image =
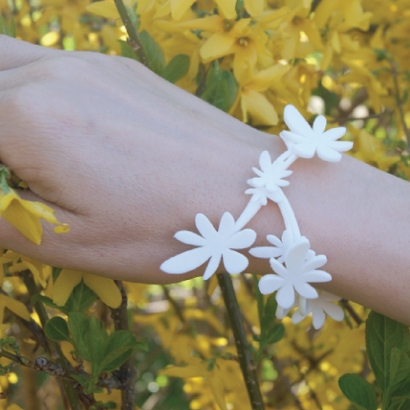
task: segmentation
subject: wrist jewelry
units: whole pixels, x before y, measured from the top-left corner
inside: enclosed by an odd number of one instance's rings
[[[281,319],[293,308],[297,308],[292,317],[292,322],[296,324],[308,315],[312,315],[314,328],[318,329],[323,326],[326,314],[336,320],[342,320],[344,315],[341,307],[332,303],[340,298],[323,291],[319,292],[310,284],[331,281],[331,274],[319,269],[328,261],[325,255],[318,255],[311,249],[309,240],[302,236],[292,208],[282,189],[290,183],[285,179],[293,173],[288,169],[298,157],[311,158],[316,154],[320,159],[330,162],[339,162],[342,157],[341,152],[352,149],[353,143],[348,141],[338,141],[345,133],[345,127],[338,127],[325,131],[326,118],[320,114],[315,120],[312,128],[293,105],[286,105],[284,112],[284,120],[290,131],[281,131],[280,136],[288,149],[273,162],[267,150],[262,152],[259,161],[260,169],[252,168],[257,176],[246,181],[251,187],[244,192],[252,197],[236,222],[228,211],[223,214],[217,231],[204,214],[198,213],[195,218],[195,224],[199,234],[188,231],[179,231],[173,236],[181,242],[196,247],[172,257],[161,264],[160,269],[168,274],[182,274],[197,268],[209,260],[203,276],[204,280],[209,279],[216,271],[222,259],[226,271],[231,274],[242,273],[247,267],[249,262],[247,257],[235,250],[250,248],[256,239],[256,232],[251,229],[243,229],[269,199],[277,204],[284,220],[285,228],[281,239],[273,235],[268,235],[267,240],[273,246],[253,247],[248,252],[255,257],[268,259],[274,273],[265,274],[259,281],[259,289],[263,295],[277,292],[276,297],[278,305],[276,316]]]

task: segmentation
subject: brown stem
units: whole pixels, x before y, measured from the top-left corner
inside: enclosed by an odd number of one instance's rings
[[[348,300],[344,299],[343,298],[340,302],[344,308],[345,308],[356,323],[358,326],[362,324],[363,322],[363,321],[351,305]]]
[[[61,380],[57,379],[59,381],[60,389],[65,407],[72,410],[83,410],[79,399],[77,395],[72,382],[68,380]],[[68,375],[69,372],[68,363],[67,363],[58,343],[49,341],[48,345],[51,352],[52,356],[57,358],[57,362]],[[33,278],[31,272],[26,270],[22,272],[22,277],[30,295],[33,296],[39,292]],[[47,313],[42,303],[40,302],[35,302],[34,307],[39,317],[43,330],[48,319]]]
[[[119,380],[122,384],[121,390],[122,402],[121,410],[135,410],[135,397],[136,393],[135,390],[136,370],[133,361],[133,356],[131,355],[125,363],[120,368],[116,375]],[[122,281],[115,281],[121,293],[122,299],[121,305],[116,309],[111,309],[111,313],[114,323],[115,330],[129,330],[128,322],[127,301],[127,296]]]
[[[150,69],[149,61],[145,52],[139,36],[128,14],[128,12],[122,0],[114,0],[115,4],[120,15],[122,21],[127,31],[128,36],[132,46],[138,57],[141,63]]]
[[[404,112],[402,102],[399,84],[398,81],[398,73],[396,63],[392,60],[390,60],[392,70],[392,74],[395,91],[395,96],[397,107],[399,111],[399,115],[405,135],[407,143],[407,148],[410,149],[410,131],[406,124]]]
[[[253,410],[264,410],[264,405],[259,386],[256,370],[250,350],[243,324],[240,309],[236,297],[231,277],[228,273],[218,274],[218,280],[233,333],[237,350],[239,362]]]

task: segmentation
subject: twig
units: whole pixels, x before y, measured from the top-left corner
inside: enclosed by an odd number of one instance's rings
[[[72,381],[61,379],[60,389],[65,407],[72,410],[83,410],[73,385]],[[48,344],[53,357],[56,357],[58,363],[67,374],[69,369],[68,365],[58,343],[50,342]],[[23,280],[31,297],[39,292],[30,271],[26,270],[22,272]],[[42,303],[40,302],[34,303],[34,307],[39,317],[43,330],[48,319],[47,313]]]
[[[391,58],[390,61],[392,73],[395,92],[395,97],[398,110],[399,110],[399,114],[405,135],[407,143],[407,148],[410,149],[410,131],[406,124],[405,117],[403,109],[401,96],[398,80],[398,73],[397,69],[396,64]]]
[[[122,382],[121,391],[122,401],[121,410],[134,410],[135,406],[135,394],[136,396],[135,388],[136,370],[133,361],[133,355],[131,355],[125,363],[120,368],[118,372],[116,372],[116,377]],[[122,299],[121,305],[116,309],[111,309],[111,313],[114,323],[115,330],[129,330],[128,322],[127,301],[127,296],[122,281],[115,281],[121,293]]]
[[[348,300],[344,299],[341,299],[340,302],[342,305],[348,312],[355,322],[356,322],[358,326],[362,324],[363,322],[363,321],[356,312],[351,305]]]
[[[174,298],[171,296],[169,291],[167,287],[163,285],[162,288],[165,296],[168,301],[172,306],[173,307],[175,312],[182,323],[183,324],[185,325],[186,324],[186,320],[180,307],[176,302]]]
[[[249,396],[251,404],[253,410],[264,410],[264,405],[257,377],[256,370],[246,337],[246,335],[241,317],[240,310],[236,297],[231,277],[228,273],[222,273],[217,275],[219,284],[233,332],[238,355],[239,362]]]
[[[150,67],[149,61],[145,52],[139,36],[129,16],[126,8],[122,0],[114,0],[115,4],[120,15],[122,21],[127,31],[131,45],[138,56],[141,63],[149,69]]]
[[[292,396],[294,400],[296,407],[300,410],[304,410],[304,408],[297,395],[293,390],[292,387],[292,383],[288,377],[284,374],[283,367],[279,360],[273,357],[272,359],[273,361],[274,367],[278,373],[286,387]]]
[[[348,117],[344,117],[336,118],[329,120],[329,123],[337,123],[342,124],[347,122],[356,121],[365,121],[369,119],[377,118],[381,118],[382,117],[384,113],[379,113],[381,114],[371,114],[367,116],[363,117],[354,117],[352,116]]]

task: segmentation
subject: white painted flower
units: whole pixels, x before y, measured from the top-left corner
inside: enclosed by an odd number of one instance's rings
[[[252,187],[244,192],[247,194],[253,194],[251,201],[258,201],[263,205],[267,205],[267,199],[277,202],[281,199],[282,195],[281,187],[288,186],[289,182],[283,179],[292,174],[292,171],[287,170],[282,156],[278,158],[272,163],[270,155],[267,151],[263,151],[260,156],[259,160],[260,170],[253,166],[252,170],[259,176],[248,180],[247,182]]]
[[[254,242],[256,238],[256,232],[250,229],[245,229],[241,231],[236,231],[235,222],[233,217],[229,212],[225,212],[221,219],[218,231],[214,228],[212,224],[206,216],[200,213],[196,215],[195,223],[200,235],[189,231],[180,231],[176,233],[174,237],[180,241],[186,244],[197,246],[197,248],[186,251],[171,258],[162,263],[160,269],[166,273],[175,274],[185,273],[194,270],[210,259],[203,276],[204,280],[209,279],[216,271],[222,259],[226,271],[231,274],[236,274],[245,270],[248,265],[248,261],[247,257],[231,249],[244,249],[250,247]]]
[[[324,325],[326,314],[336,321],[340,321],[344,319],[344,314],[343,310],[340,306],[333,304],[341,298],[336,296],[324,291],[320,291],[318,299],[311,299],[307,300],[307,313],[305,316],[299,309],[294,313],[292,317],[292,322],[296,324],[303,320],[307,315],[312,315],[313,328],[320,329]]]
[[[288,309],[295,303],[295,291],[304,298],[309,299],[317,298],[319,293],[309,283],[327,282],[331,280],[331,275],[324,271],[316,269],[326,264],[327,258],[323,255],[317,255],[312,257],[307,260],[310,247],[310,243],[306,237],[300,237],[285,254],[284,261],[286,267],[273,258],[269,259],[272,268],[277,274],[268,274],[261,278],[259,284],[259,288],[262,294],[269,294],[278,291],[276,298],[279,305],[284,309]]]
[[[294,244],[295,240],[290,230],[285,230],[282,235],[282,241],[277,237],[273,235],[267,235],[267,240],[274,246],[267,246],[255,247],[249,250],[250,254],[255,257],[269,259],[276,258],[278,262],[283,263],[285,259],[285,255],[289,248]],[[307,256],[307,259],[310,259],[311,257],[315,256],[315,252],[313,250],[309,249]]]
[[[336,141],[344,135],[346,131],[346,127],[337,127],[325,131],[326,125],[326,118],[320,114],[315,120],[312,128],[308,123],[294,106],[288,104],[284,110],[284,120],[291,131],[281,131],[280,136],[285,142],[289,149],[295,154],[303,158],[312,158],[316,153],[322,160],[330,162],[337,162],[341,160],[341,152],[350,150],[353,146],[353,142],[347,141]]]

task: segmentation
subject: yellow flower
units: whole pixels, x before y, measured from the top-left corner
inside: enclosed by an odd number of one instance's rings
[[[268,52],[265,46],[267,40],[267,36],[257,24],[251,24],[251,19],[242,19],[238,21],[229,20],[216,15],[183,23],[180,25],[186,28],[213,32],[200,49],[200,54],[205,63],[219,58],[233,54],[233,70],[236,77],[237,70],[243,70],[243,65],[248,63],[252,69],[256,66],[258,56],[265,56]]]
[[[64,306],[75,286],[76,286],[83,280],[86,285],[97,294],[98,297],[108,306],[112,308],[118,308],[122,301],[122,297],[120,292],[114,281],[114,280],[89,273],[87,273],[70,269],[63,269],[59,275],[53,286],[52,293],[52,298],[55,303],[60,306]]]
[[[30,314],[25,305],[21,302],[2,293],[0,295],[0,338],[3,337],[3,333],[9,326],[3,323],[4,317],[4,310],[6,307],[16,315],[20,317],[26,321],[30,321]]]
[[[242,113],[243,121],[248,123],[248,113],[258,124],[271,125],[276,125],[278,122],[278,115],[273,105],[264,94],[270,87],[278,90],[282,87],[283,77],[288,71],[289,67],[281,64],[277,64],[259,72],[254,75],[248,65],[247,69],[237,73],[237,79],[240,85],[239,96]]]
[[[38,245],[42,242],[41,241],[43,230],[40,220],[41,219],[53,224],[59,224],[59,223],[54,214],[54,210],[45,204],[21,199],[15,191],[2,183],[0,191],[0,216],[6,220],[19,230],[26,238]]]
[[[160,372],[167,376],[183,378],[193,378],[200,377],[206,379],[207,382],[212,392],[217,403],[221,410],[227,410],[227,408],[224,396],[224,380],[221,376],[217,364],[213,366],[212,370],[208,371],[207,366],[208,366],[207,362],[202,361],[200,358],[191,356],[188,360],[188,365],[183,367],[177,366],[170,366]]]

